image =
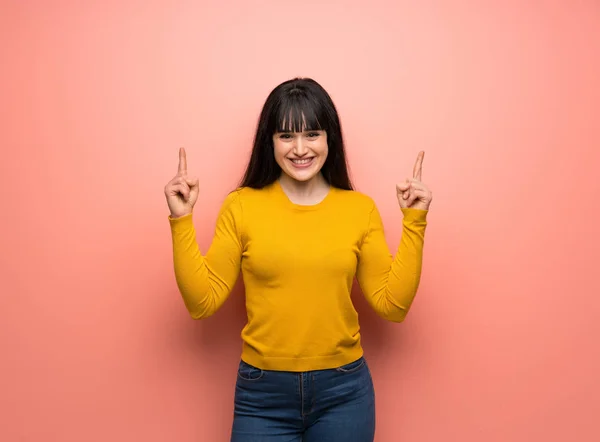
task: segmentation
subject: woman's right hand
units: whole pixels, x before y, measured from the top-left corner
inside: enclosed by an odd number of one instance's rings
[[[179,163],[177,175],[167,183],[164,190],[171,217],[176,218],[191,214],[198,197],[199,191],[199,182],[197,178],[190,178],[187,174],[187,166],[186,153],[184,148],[180,148],[179,153]]]

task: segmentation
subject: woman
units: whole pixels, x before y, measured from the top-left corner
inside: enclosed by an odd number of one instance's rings
[[[249,163],[240,186],[226,197],[218,216],[213,242],[204,256],[199,249],[192,220],[192,211],[199,192],[199,181],[188,176],[185,150],[180,149],[178,174],[164,187],[170,214],[176,280],[186,306],[194,320],[205,318],[215,313],[228,297],[241,271],[245,286],[248,321],[242,332],[243,348],[236,381],[232,442],[326,442],[373,442],[375,429],[375,404],[373,384],[361,345],[358,317],[351,300],[351,288],[355,276],[369,304],[383,318],[396,322],[403,321],[414,299],[420,280],[426,218],[432,197],[430,190],[421,181],[423,152],[419,153],[411,179],[397,185],[397,197],[403,216],[402,236],[395,258],[389,253],[379,212],[372,198],[354,190],[349,178],[340,122],[335,106],[327,92],[312,79],[292,79],[277,86],[267,98],[260,116]]]

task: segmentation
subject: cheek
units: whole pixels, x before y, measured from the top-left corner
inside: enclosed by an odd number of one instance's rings
[[[323,143],[325,144],[320,145],[317,150],[319,154],[320,155],[324,158],[326,158],[328,154],[328,147],[327,143]]]
[[[321,156],[326,157],[327,157],[328,153],[328,146],[327,137],[325,136],[321,138],[320,138],[318,142],[314,147],[315,151],[317,151]]]
[[[287,153],[287,148],[279,142],[274,142],[274,156],[277,163],[281,164],[283,162],[284,158]]]

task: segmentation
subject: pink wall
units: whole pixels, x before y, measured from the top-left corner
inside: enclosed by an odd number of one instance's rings
[[[176,172],[178,146],[186,146],[190,171],[201,178],[201,195],[194,215],[201,246],[207,249],[220,200],[236,182],[246,161],[258,111],[271,87],[295,75],[314,77],[328,89],[338,105],[344,124],[353,175],[359,189],[373,196],[381,208],[391,249],[399,242],[401,216],[395,196],[395,183],[410,174],[418,149],[426,150],[423,179],[434,191],[421,290],[407,321],[399,326],[377,319],[358,295],[366,350],[377,388],[378,442],[468,441],[503,442],[600,441],[599,280],[597,266],[599,262],[600,4],[596,1],[379,1],[281,2],[205,1],[11,1],[0,5],[2,197],[0,276],[0,441],[227,441],[231,422],[233,389],[244,315],[241,290],[236,291],[219,314],[202,323],[190,320],[175,287],[163,186]]]

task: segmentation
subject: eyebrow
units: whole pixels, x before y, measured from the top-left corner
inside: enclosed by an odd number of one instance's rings
[[[306,132],[317,132],[324,131],[324,129],[309,129],[302,131],[298,131],[299,133]],[[278,130],[275,132],[280,133],[296,133],[296,131],[290,130]]]

